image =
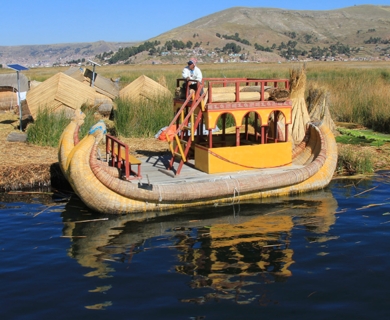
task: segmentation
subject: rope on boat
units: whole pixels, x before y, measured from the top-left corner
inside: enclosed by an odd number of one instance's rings
[[[231,176],[229,177],[234,180],[234,185],[235,187],[233,193],[233,200],[232,204],[234,205],[235,199],[235,195],[237,191],[238,202],[237,203],[241,202],[240,201],[239,188],[239,183],[237,179]],[[237,181],[237,185],[236,187],[236,183]]]
[[[163,201],[162,200],[162,197],[160,187],[160,185],[156,185],[158,186],[159,194],[159,202]]]
[[[229,185],[226,179],[224,179],[224,180],[226,184],[228,189],[228,193],[230,193],[230,190]]]

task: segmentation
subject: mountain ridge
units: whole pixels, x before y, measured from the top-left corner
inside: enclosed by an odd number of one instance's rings
[[[117,63],[150,63],[159,59],[163,62],[175,62],[173,58],[164,60],[161,56],[161,51],[167,41],[197,42],[205,52],[212,51],[218,48],[222,48],[229,43],[234,43],[242,47],[242,51],[257,61],[276,60],[287,55],[280,49],[267,52],[255,49],[255,43],[260,47],[277,47],[292,40],[297,43],[293,47],[303,52],[310,52],[313,47],[328,47],[332,45],[340,45],[358,48],[357,54],[369,56],[377,56],[390,53],[390,5],[358,5],[339,9],[327,10],[293,10],[268,7],[232,7],[200,18],[151,38],[145,41],[160,43],[160,49],[157,54],[137,53],[138,59],[122,60]],[[32,60],[47,61],[68,61],[83,58],[93,58],[102,53],[111,51],[115,52],[122,48],[129,47],[144,43],[144,41],[136,42],[111,42],[100,41],[88,43],[17,46],[8,47],[0,46],[0,64],[9,64],[10,58],[19,59],[17,63],[27,63]],[[234,40],[228,37],[236,34],[251,45]],[[370,37],[375,39],[370,42]]]

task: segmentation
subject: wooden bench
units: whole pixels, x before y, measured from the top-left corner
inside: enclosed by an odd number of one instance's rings
[[[127,180],[140,179],[142,179],[141,172],[141,167],[142,161],[138,159],[130,154],[128,156],[129,163],[129,167],[130,171],[131,172],[136,176],[132,178],[127,178]],[[138,173],[137,173],[131,169],[131,165],[138,165]]]

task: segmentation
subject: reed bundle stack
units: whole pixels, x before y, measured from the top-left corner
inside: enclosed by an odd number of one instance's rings
[[[49,108],[53,111],[63,111],[67,114],[73,115],[75,109],[79,108],[84,104],[94,104],[95,100],[95,90],[87,85],[82,83],[63,73],[58,73],[56,74],[28,92],[26,98],[29,110],[33,118],[35,118],[39,108]]]
[[[0,91],[0,110],[9,110],[16,106],[17,106],[18,102],[17,101],[17,93],[12,91]]]
[[[269,99],[275,101],[279,102],[283,102],[289,99],[289,91],[285,89],[279,88],[272,88],[266,91],[269,93],[270,97]]]
[[[236,126],[233,126],[231,127],[225,129],[225,134],[236,134]],[[248,125],[248,133],[253,134],[255,134],[255,129],[252,125]],[[243,126],[240,126],[240,133],[245,133],[246,131],[245,125],[241,125]],[[219,130],[212,133],[214,135],[218,135],[223,133],[223,130]]]
[[[311,121],[320,121],[324,123],[332,132],[336,132],[336,126],[331,116],[329,108],[329,102],[330,94],[325,88],[321,87],[320,88],[317,84],[313,84],[309,89],[309,94],[307,100],[308,109]]]
[[[134,101],[145,99],[153,100],[157,100],[161,97],[172,97],[171,92],[166,88],[157,82],[144,75],[142,75],[121,90],[120,90],[119,94],[120,98],[125,99],[130,99]]]
[[[218,87],[212,88],[212,102],[232,102],[236,101],[236,88],[233,86],[229,86],[225,87]],[[247,101],[261,101],[261,86],[246,86],[244,87],[240,87],[239,96],[239,100],[244,102]],[[270,100],[270,93],[266,90],[270,87],[266,87],[264,94],[264,100]],[[205,103],[209,102],[208,101],[208,95],[207,93],[208,89],[205,89],[206,95],[205,99]]]
[[[300,142],[304,138],[306,130],[306,126],[310,119],[305,100],[306,76],[305,69],[303,66],[300,68],[290,69],[290,97],[292,101],[292,125],[289,126],[289,136],[292,137],[293,141]]]

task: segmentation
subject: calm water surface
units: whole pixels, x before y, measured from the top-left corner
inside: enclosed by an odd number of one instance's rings
[[[33,193],[18,195],[0,194],[0,319],[262,319],[386,319],[390,318],[389,301],[390,273],[390,172],[383,172],[370,180],[336,180],[325,190],[301,196],[228,206],[184,210],[157,217],[153,214],[134,216],[104,216],[91,213],[76,197],[58,193]]]

